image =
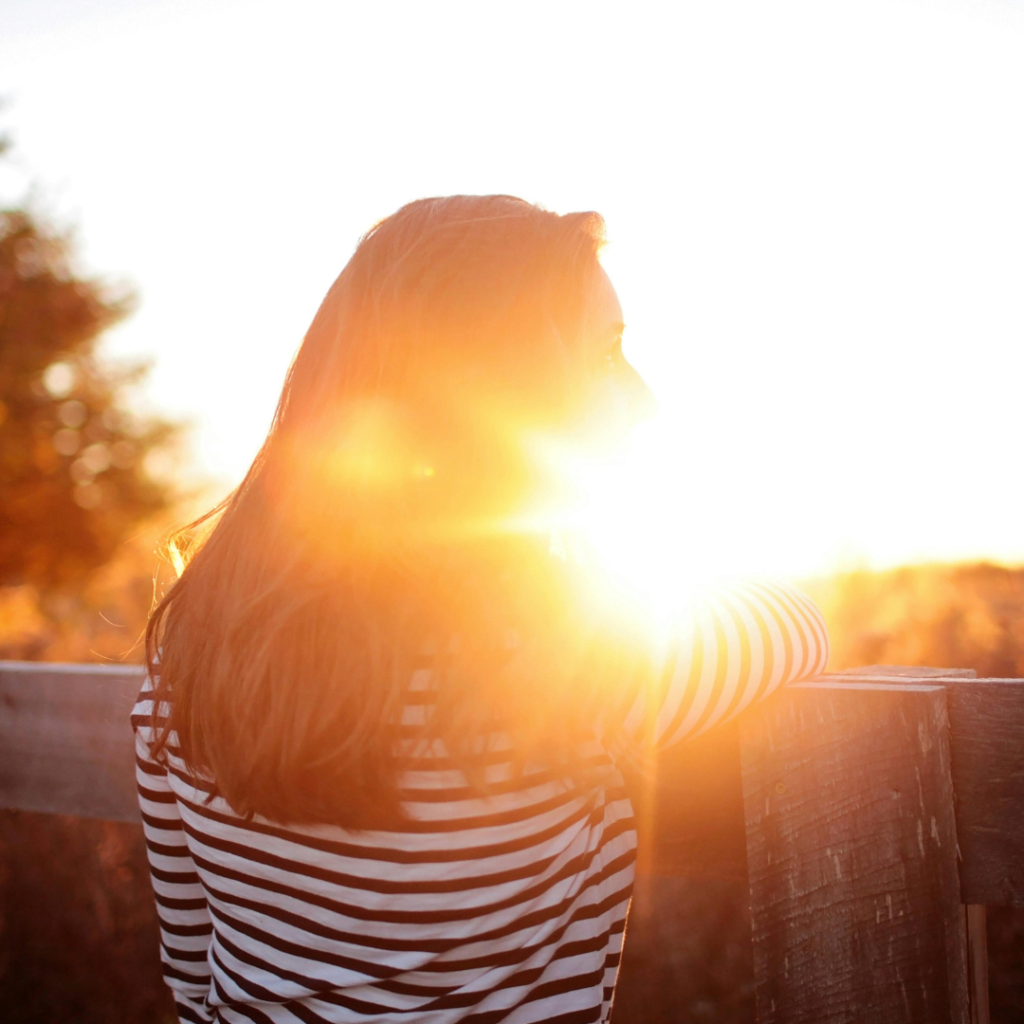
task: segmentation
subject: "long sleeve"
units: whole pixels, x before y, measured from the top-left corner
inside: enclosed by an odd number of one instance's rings
[[[656,678],[630,695],[623,721],[625,737],[648,748],[667,746],[703,732],[736,716],[751,704],[772,694],[782,685],[822,673],[828,660],[828,635],[823,616],[810,599],[792,587],[776,582],[745,582],[721,587],[698,598],[677,630]]]
[[[212,1020],[205,1003],[210,987],[210,972],[206,958],[212,934],[211,920],[206,900],[195,866],[188,849],[182,822],[165,766],[151,756],[147,736],[149,729],[138,721],[145,717],[136,713],[136,776],[152,882],[160,925],[161,953],[164,979],[172,991],[180,1020],[194,1024],[206,1024]],[[137,713],[145,700],[143,693]]]

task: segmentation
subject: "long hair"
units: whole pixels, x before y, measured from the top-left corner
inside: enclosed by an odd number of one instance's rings
[[[379,825],[401,817],[395,742],[411,738],[402,718],[414,669],[432,664],[431,706],[411,732],[422,743],[440,742],[479,786],[481,746],[495,729],[504,730],[527,756],[553,759],[573,774],[571,748],[597,712],[599,681],[615,661],[592,657],[596,618],[576,561],[550,555],[547,534],[523,527],[521,513],[535,496],[559,485],[532,451],[530,438],[571,430],[586,410],[593,374],[582,337],[584,306],[603,238],[603,221],[593,212],[559,216],[510,196],[458,196],[412,202],[370,229],[327,294],[289,370],[269,434],[239,488],[177,538],[184,571],[153,613],[147,632],[147,662],[156,687],[158,750],[175,739],[188,766],[207,776],[236,811],[285,823],[335,823],[353,827]]]

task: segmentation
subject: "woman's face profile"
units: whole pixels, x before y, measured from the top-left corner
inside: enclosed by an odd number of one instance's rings
[[[584,343],[586,347],[586,357],[593,367],[597,384],[596,408],[601,434],[617,439],[639,422],[653,415],[655,404],[654,396],[640,375],[625,358],[622,349],[624,318],[618,295],[607,273],[599,264],[590,286],[584,314]]]

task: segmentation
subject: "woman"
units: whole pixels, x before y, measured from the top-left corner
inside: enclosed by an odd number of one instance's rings
[[[824,624],[806,597],[779,585],[736,586],[696,601],[665,652],[650,639],[643,615],[614,594],[581,544],[549,528],[574,495],[543,453],[551,444],[589,458],[615,443],[646,410],[650,394],[621,354],[622,312],[598,258],[604,225],[595,214],[554,215],[515,198],[494,196],[423,200],[408,205],[370,230],[324,300],[288,375],[269,437],[241,486],[191,533],[180,578],[156,610],[146,638],[151,678],[135,710],[139,789],[160,919],[165,976],[186,1021],[604,1022],[609,1015],[633,879],[636,839],[632,810],[616,766],[723,721],[786,682],[822,671],[828,654]]]

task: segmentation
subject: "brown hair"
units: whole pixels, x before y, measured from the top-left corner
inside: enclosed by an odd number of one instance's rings
[[[268,437],[239,488],[177,539],[188,564],[150,618],[146,657],[169,720],[156,720],[159,750],[174,733],[190,768],[209,775],[235,810],[286,823],[381,824],[400,815],[394,750],[412,671],[433,650],[436,707],[419,732],[424,742],[440,736],[471,779],[481,782],[474,755],[488,730],[499,726],[517,737],[521,750],[570,763],[573,740],[595,713],[599,675],[587,653],[594,630],[576,563],[548,555],[548,538],[510,526],[531,495],[555,486],[523,441],[533,433],[568,430],[588,403],[590,371],[581,334],[585,300],[603,238],[603,221],[593,212],[559,216],[510,196],[460,196],[412,202],[370,230],[326,296],[289,370]]]

